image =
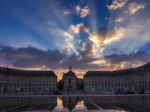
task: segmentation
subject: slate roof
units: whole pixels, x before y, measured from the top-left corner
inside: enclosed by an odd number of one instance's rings
[[[45,76],[52,76],[56,77],[55,73],[52,71],[36,71],[22,70],[17,69],[5,68],[0,67],[0,73],[1,75],[14,76],[33,76],[31,77],[36,76],[34,77],[40,76],[44,77]]]
[[[145,71],[148,72],[146,71],[150,72],[150,63],[149,63],[147,64],[146,64],[142,66],[136,68],[132,68],[123,70],[111,71],[88,71],[85,75],[84,77],[93,77],[102,76],[107,77],[105,76],[112,77],[120,76],[127,75],[132,75],[130,74],[135,75],[136,75],[141,72]]]

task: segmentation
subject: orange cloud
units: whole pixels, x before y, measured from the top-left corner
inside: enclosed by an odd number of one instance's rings
[[[126,68],[128,64],[128,62],[121,62],[121,63],[114,65],[112,69],[114,72],[114,70],[118,70]]]
[[[93,55],[93,57],[103,57],[103,54],[105,50],[104,46],[108,44],[110,44],[116,41],[118,41],[123,38],[124,35],[126,30],[122,27],[120,27],[104,36],[101,35],[95,32],[89,34],[89,39],[92,43],[93,47],[92,48],[92,52],[91,52]]]
[[[65,43],[61,50],[62,52],[66,53],[71,54],[71,52],[75,52],[74,53],[78,54],[78,53],[75,47],[73,39],[74,39],[73,35],[68,32],[64,32],[63,34],[65,41]]]
[[[69,32],[72,34],[79,34],[81,30],[84,26],[81,22],[80,24],[72,25],[70,25]]]
[[[126,30],[122,27],[121,27],[117,29],[111,33],[107,35],[104,41],[104,44],[109,44],[115,41],[117,41],[123,38],[124,35]]]
[[[93,44],[92,52],[91,52],[95,58],[96,57],[98,57],[96,56],[101,57],[102,52],[103,54],[104,48],[103,46],[104,38],[99,35],[98,33],[94,32],[89,35],[89,40],[93,43],[92,46]]]
[[[77,5],[75,8],[76,13],[81,15],[79,16],[82,18],[83,18],[89,15],[89,11],[90,11],[88,6],[84,6],[82,9],[81,6]]]
[[[129,14],[132,15],[133,15],[141,9],[144,9],[145,5],[144,7],[144,4],[140,4],[133,2],[134,3],[130,3],[128,9]]]
[[[106,7],[110,10],[114,10],[124,7],[128,0],[114,0],[111,5],[109,5]]]

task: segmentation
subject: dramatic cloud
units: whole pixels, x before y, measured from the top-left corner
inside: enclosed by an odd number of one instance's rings
[[[144,7],[144,4],[139,4],[135,2],[131,3],[130,3],[128,7],[128,11],[130,15],[133,15],[137,12],[142,9],[144,9],[145,5]]]
[[[141,47],[148,42],[150,42],[150,38],[149,35],[150,29],[149,24],[150,26],[150,21],[149,19],[145,20],[146,19],[136,20],[136,22],[133,16],[131,19],[129,19],[125,18],[128,20],[126,26],[126,28],[125,26],[123,31],[122,29],[122,33],[124,32],[123,38],[121,35],[122,38],[119,41],[115,41],[109,45],[108,44],[105,48],[107,52],[105,53],[108,55],[115,53],[120,54],[129,54],[135,51],[136,50],[137,50]],[[129,43],[132,43],[130,46]],[[125,33],[124,31],[125,29]]]
[[[102,52],[103,54],[104,48],[103,47],[104,37],[100,37],[100,35],[98,33],[94,32],[89,35],[89,39],[92,43],[92,49],[93,47],[92,52],[92,56],[95,57],[103,57]]]
[[[112,4],[107,6],[108,9],[110,10],[114,10],[124,7],[128,0],[113,0]]]
[[[88,6],[84,6],[82,9],[78,4],[75,8],[76,13],[81,15],[79,16],[82,18],[83,18],[89,15],[89,11],[90,11]]]
[[[122,27],[118,28],[111,32],[107,34],[106,38],[105,36],[104,44],[111,44],[113,42],[118,41],[123,38],[125,33],[126,29]]]
[[[71,25],[69,28],[68,32],[64,32],[64,34],[63,34],[66,44],[64,44],[63,50],[62,48],[63,53],[69,53],[69,55],[73,54],[74,52],[76,55],[80,55],[79,51],[78,50],[84,51],[85,47],[85,43],[82,43],[82,47],[78,48],[79,47],[76,47],[75,39],[77,39],[75,34],[79,35],[81,31],[87,33],[89,37],[88,38],[91,43],[92,41],[91,45],[92,47],[89,52],[88,55],[91,58],[102,58],[104,57],[105,45],[110,44],[116,41],[119,41],[124,36],[125,30],[125,29],[121,27],[109,32],[106,33],[108,34],[102,34],[98,32],[91,32],[90,33],[89,28],[85,27],[82,23],[74,25]],[[94,63],[96,62],[92,62],[90,63]]]
[[[89,37],[89,39],[92,43],[92,48],[90,54],[91,52],[91,58],[93,58],[95,59],[87,64],[91,65],[95,65],[101,67],[103,66],[108,67],[112,66],[111,60],[106,60],[105,57],[105,52],[107,52],[105,48],[105,46],[117,41],[118,41],[123,38],[123,37],[125,33],[125,29],[121,27],[119,28],[114,30],[106,33],[107,34],[102,34],[99,32],[91,33]]]
[[[119,17],[114,21],[117,23],[121,23],[124,19],[124,17]]]
[[[119,41],[115,41],[111,42],[111,38],[110,37],[110,44],[109,44],[105,44],[105,55],[118,54],[130,54],[137,50],[145,44],[150,41],[149,39],[148,32],[150,32],[150,27],[149,29],[150,21],[149,19],[145,17],[146,14],[148,18],[149,13],[147,7],[148,9],[148,4],[146,4],[146,7],[144,1],[140,2],[134,2],[130,1],[128,5],[124,6],[125,7],[120,10],[119,9],[119,13],[115,14],[112,12],[114,15],[112,15],[113,20],[110,21],[110,25],[114,24],[113,28],[117,28],[119,27],[122,29],[118,30],[118,37],[122,37],[120,38],[112,38],[117,40]],[[137,14],[135,14],[139,11],[141,11]],[[129,43],[132,43],[130,46]],[[112,23],[116,22],[115,23],[115,24]],[[105,41],[106,43],[107,43],[107,41]],[[142,9],[144,10],[141,10]],[[109,40],[108,42],[109,43]]]
[[[113,66],[113,70],[123,69],[127,68],[136,67],[144,64],[148,62],[149,59],[150,61],[150,53],[149,53],[145,51],[140,50],[138,51],[128,55],[124,54],[120,55],[122,54],[119,55],[115,54],[107,56],[105,56],[105,58],[108,62],[108,60],[111,61],[112,64],[110,65]]]
[[[11,46],[1,46],[0,49],[0,60],[1,66],[5,65],[11,67],[19,68],[24,69],[33,69],[37,68],[44,69],[52,69],[59,70],[59,68],[64,69],[65,69],[70,65],[71,65],[76,69],[81,70],[85,69],[92,70],[111,70],[122,69],[131,67],[135,67],[146,63],[149,59],[150,61],[150,53],[142,50],[148,47],[142,47],[141,50],[129,55],[119,55],[115,54],[107,56],[106,56],[103,58],[92,58],[89,56],[90,50],[91,52],[92,47],[90,43],[85,43],[83,51],[79,50],[79,54],[81,55],[76,55],[74,54],[68,57],[67,55],[58,51],[46,50],[44,50],[38,49],[34,47],[30,47],[18,48]],[[148,46],[150,45],[150,44],[145,45]]]
[[[77,69],[82,69],[88,67],[86,63],[87,63],[94,60],[88,57],[88,53],[90,50],[91,49],[90,44],[86,43],[84,51],[81,51],[79,50],[80,55],[76,56],[78,55],[73,54],[68,57],[67,54],[58,51],[46,50],[42,50],[34,47],[30,47],[18,48],[11,46],[4,46],[0,47],[0,66],[4,66],[5,65],[11,67],[19,68],[24,69],[33,69],[37,68],[44,69],[52,69],[59,70],[59,68],[64,69],[71,65]],[[91,65],[89,68],[92,67]]]
[[[70,33],[73,34],[79,34],[82,29],[84,29],[84,26],[81,22],[80,24],[72,25],[70,25],[69,30]]]
[[[102,34],[98,32],[94,32],[89,35],[89,40],[93,43],[93,47],[92,51],[94,52],[92,52],[94,57],[103,57],[103,53],[105,50],[104,46],[108,44],[110,44],[116,41],[118,41],[123,38],[125,31],[125,29],[121,27],[114,30],[115,31],[106,32],[108,33],[104,35],[100,35]]]
[[[81,38],[76,38],[81,34],[79,33],[83,33],[83,32],[88,34],[89,33],[89,29],[85,26],[84,27],[83,23],[78,23],[80,24],[70,25],[67,31],[62,31],[62,34],[64,38],[65,44],[62,45],[62,47],[61,51],[70,55],[74,53],[77,55],[79,55],[79,53],[78,49],[82,49],[82,46],[79,44],[83,44],[80,39]],[[81,46],[80,48],[78,47]]]
[[[58,67],[60,67],[59,61],[60,62],[65,56],[64,54],[57,52],[59,51],[54,51],[48,50],[46,51],[32,47],[17,48],[12,46],[3,46],[5,47],[1,47],[0,54],[0,60],[1,58],[0,62],[2,66],[3,65],[7,64],[7,66],[9,65],[13,67],[26,68],[37,68],[35,67],[41,68],[45,67],[50,69],[54,69]]]
[[[113,70],[118,70],[127,68],[127,66],[128,66],[132,67],[131,66],[129,62],[123,62],[125,61],[122,62],[118,64],[114,65]]]
[[[100,67],[101,66],[110,66],[110,62],[109,64],[105,59],[101,58],[103,59],[97,59],[87,64],[94,65],[96,65]]]
[[[16,5],[13,1],[9,4],[6,2],[4,6],[3,3],[4,2],[0,3],[2,15],[0,29],[1,29],[0,36],[0,46],[0,56],[0,65],[8,66],[12,67],[32,69],[35,68],[47,69],[47,68],[56,70],[60,69],[62,70],[66,70],[65,68],[71,65],[76,69],[85,71],[88,70],[112,70],[123,69],[127,68],[134,67],[147,63],[150,59],[150,47],[148,47],[150,42],[150,38],[149,34],[150,30],[150,21],[149,16],[150,4],[149,0],[136,1],[122,0],[110,0],[113,2],[109,4],[108,0],[98,0],[90,2],[91,1],[83,1],[73,2],[69,0],[67,4],[58,0],[56,0],[52,3],[48,0],[45,2],[37,1],[40,3],[36,3],[32,1],[33,5],[26,6],[26,3],[22,3],[18,0]],[[17,8],[20,7],[21,9]]]
[[[67,32],[64,32],[63,35],[65,42],[65,43],[62,49],[62,52],[67,53],[70,55],[73,53],[76,53],[77,55],[77,53],[74,43],[74,39],[73,35]]]

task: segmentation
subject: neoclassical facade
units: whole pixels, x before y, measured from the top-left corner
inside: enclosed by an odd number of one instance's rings
[[[76,91],[77,87],[77,78],[75,74],[72,70],[72,68],[70,65],[69,70],[68,72],[63,74],[63,81],[64,87],[64,91],[67,92],[67,93]]]
[[[141,67],[128,69],[127,70],[111,71],[88,71],[84,77],[84,89],[85,93],[90,94],[98,94],[115,93],[133,93],[131,92],[138,93],[142,93],[145,91],[150,91],[150,63]]]
[[[57,87],[56,86],[57,82],[57,78],[53,71],[30,71],[20,70],[5,68],[0,68],[0,94],[11,94],[18,95],[41,94],[52,94],[56,91]]]
[[[62,83],[64,88],[61,92],[63,94],[85,94],[83,93],[90,94],[107,94],[114,93],[118,94],[127,93],[150,93],[150,63],[140,67],[123,70],[113,71],[88,71],[85,75],[82,83],[83,87],[82,89],[78,89],[77,85],[78,87],[80,85],[79,80],[76,76],[74,72],[72,71],[72,67],[69,67],[69,71],[63,75]],[[30,95],[53,94],[58,92],[57,89],[57,78],[54,72],[52,71],[31,71],[21,70],[6,68],[0,68],[0,95]]]

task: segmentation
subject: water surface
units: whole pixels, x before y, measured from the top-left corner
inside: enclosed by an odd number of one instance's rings
[[[132,96],[127,95],[123,96],[110,96],[106,95],[108,96],[62,96],[36,97],[10,97],[4,98],[4,97],[0,99],[0,112],[71,112],[69,111],[74,112],[150,112],[150,96],[143,95],[137,96],[132,95]]]

